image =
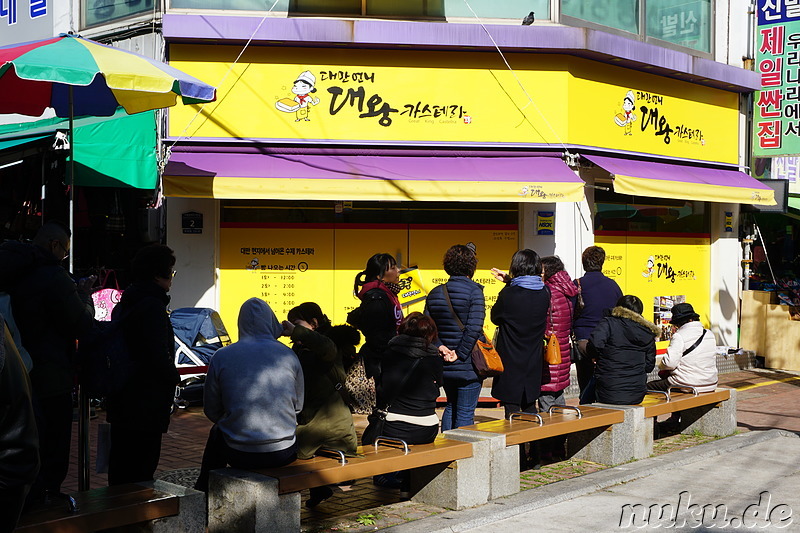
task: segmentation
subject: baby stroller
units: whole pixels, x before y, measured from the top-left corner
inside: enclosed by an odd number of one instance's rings
[[[169,316],[174,330],[175,350],[175,364],[182,380],[176,388],[175,400],[174,404],[175,408],[183,408],[189,405],[202,405],[204,383],[208,365],[215,351],[232,342],[219,315],[215,310],[208,308],[181,308],[173,311]]]

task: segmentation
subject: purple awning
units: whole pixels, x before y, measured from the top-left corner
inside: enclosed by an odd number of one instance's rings
[[[309,155],[173,152],[164,174],[165,192],[169,196],[232,198],[310,199],[327,200],[387,200],[539,202],[578,201],[583,199],[583,182],[558,156],[518,157],[436,157],[337,155]]]
[[[695,166],[652,162],[591,155],[582,155],[586,159],[604,169],[614,176],[614,189],[616,193],[641,196],[709,201],[714,202],[775,205],[774,190],[745,173],[739,171]]]

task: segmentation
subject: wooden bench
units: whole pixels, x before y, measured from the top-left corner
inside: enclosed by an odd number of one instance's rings
[[[394,439],[379,439],[374,446],[359,446],[357,457],[339,457],[317,456],[308,460],[298,460],[284,467],[249,471],[228,468],[211,472],[208,496],[208,532],[253,531],[298,531],[300,527],[300,490],[403,470],[411,470],[411,485],[412,499],[419,501],[418,495],[430,483],[435,481],[453,463],[457,461],[460,479],[470,472],[488,474],[488,456],[484,464],[470,464],[473,454],[473,443],[448,438],[440,434],[433,443],[408,446]],[[462,480],[461,492],[468,492],[467,481]],[[440,506],[447,497],[437,499]]]
[[[535,415],[523,413],[515,413],[507,420],[497,420],[485,422],[462,428],[463,429],[503,434],[506,438],[506,445],[511,446],[557,436],[567,435],[578,432],[598,428],[606,428],[614,424],[623,422],[624,414],[620,411],[589,406],[571,407],[564,409],[557,409],[555,405],[551,412]]]
[[[629,405],[591,404],[594,406],[623,411],[625,415],[625,423],[615,424],[605,435],[599,436],[590,443],[577,443],[582,448],[577,457],[605,464],[618,464],[625,461],[649,457],[653,454],[654,426],[653,419],[659,415],[677,412],[681,412],[681,421],[680,428],[683,433],[699,433],[709,435],[723,436],[733,434],[736,430],[736,391],[732,389],[719,389],[708,393],[684,392],[684,388],[674,388],[666,392],[650,391],[640,405]]]
[[[690,387],[671,387],[667,392],[649,391],[644,400],[640,405],[644,407],[646,419],[666,414],[670,414],[704,406],[715,406],[730,399],[730,389],[718,389],[712,392],[698,393]]]
[[[179,496],[163,492],[150,487],[134,484],[130,484],[76,492],[71,494],[77,505],[77,511],[70,513],[67,507],[67,502],[61,499],[46,506],[23,515],[15,532],[20,533],[77,533],[90,532],[145,522],[166,517],[177,516],[180,510]]]
[[[308,460],[298,460],[289,465],[279,468],[255,470],[257,473],[278,479],[278,494],[297,492],[305,489],[343,482],[348,480],[365,478],[402,470],[407,470],[435,464],[448,463],[473,456],[471,443],[447,439],[441,434],[433,443],[407,446],[407,451],[402,444],[393,439],[379,439],[378,446],[359,446],[357,457],[335,458],[317,456]]]
[[[667,392],[649,391],[644,400],[640,405],[644,410],[644,418],[649,419],[666,414],[681,413],[681,419],[678,428],[680,432],[688,434],[696,432],[706,435],[722,436],[733,434],[736,430],[736,406],[734,389],[717,389],[711,392],[697,393],[692,387],[671,387]]]

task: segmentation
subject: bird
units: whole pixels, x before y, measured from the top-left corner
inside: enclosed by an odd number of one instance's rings
[[[535,14],[532,10],[522,21],[522,25],[525,26],[529,26],[533,24],[535,20]]]

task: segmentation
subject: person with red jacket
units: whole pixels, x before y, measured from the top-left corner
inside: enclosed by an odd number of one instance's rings
[[[542,381],[541,394],[538,400],[540,411],[547,411],[552,405],[566,405],[563,392],[570,384],[571,348],[570,336],[572,331],[572,320],[574,305],[574,300],[579,290],[565,269],[562,261],[556,256],[542,257],[543,275],[544,283],[551,293],[550,308],[548,312],[545,333],[547,338],[554,333],[558,339],[561,353],[561,363],[556,365],[545,365],[542,374]]]
[[[543,365],[541,393],[538,399],[539,410],[546,413],[553,405],[566,405],[563,391],[570,385],[571,349],[571,339],[574,303],[579,290],[565,269],[562,260],[556,256],[542,257],[543,278],[545,285],[550,290],[550,307],[547,313],[545,335],[547,340],[552,333],[558,339],[561,355],[561,363],[556,365]],[[552,457],[563,458],[565,454],[564,449],[565,437],[556,437],[542,441],[541,458],[546,461]]]

